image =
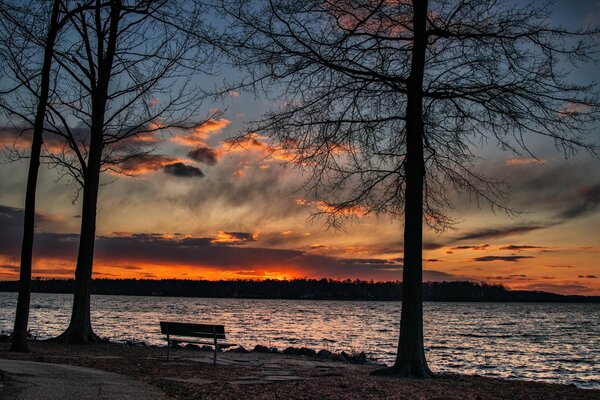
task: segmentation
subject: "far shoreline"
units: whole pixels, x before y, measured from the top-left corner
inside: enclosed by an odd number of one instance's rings
[[[162,280],[144,279],[93,279],[92,284],[92,294],[101,295],[200,298],[254,299],[259,300],[294,300],[373,301],[394,302],[401,301],[402,283],[398,281],[388,282],[380,282],[353,280],[322,279],[265,280],[224,280],[218,281],[167,279]],[[510,290],[504,286],[464,281],[451,282],[427,282],[423,284],[424,301],[429,302],[500,303],[600,303],[600,296],[568,295],[539,291]],[[33,279],[32,284],[32,293],[52,293],[72,294],[74,281],[70,279]],[[0,281],[0,292],[18,292],[18,281]]]

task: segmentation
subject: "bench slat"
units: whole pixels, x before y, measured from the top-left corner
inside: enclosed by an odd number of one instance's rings
[[[172,338],[171,343],[184,343],[203,344],[210,345],[214,346],[214,341],[194,341],[182,339],[173,339]],[[236,346],[238,346],[237,344],[229,343],[218,342],[218,346],[224,348]]]
[[[217,339],[225,339],[225,331],[223,325],[194,324],[188,323],[174,322],[160,321],[161,331],[164,334],[193,337],[212,338],[216,336]]]

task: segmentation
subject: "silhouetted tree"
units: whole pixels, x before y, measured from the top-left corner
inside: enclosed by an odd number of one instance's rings
[[[152,151],[140,135],[150,136],[158,131],[173,128],[190,128],[202,122],[196,119],[203,95],[199,87],[199,74],[208,69],[211,59],[211,50],[198,41],[202,36],[201,11],[198,4],[181,1],[158,1],[94,0],[87,8],[70,1],[69,19],[54,47],[54,61],[56,65],[56,80],[52,82],[53,102],[48,103],[44,131],[57,135],[65,145],[44,155],[47,161],[58,169],[61,175],[69,175],[75,183],[76,195],[82,194],[81,229],[76,269],[73,307],[69,327],[57,340],[73,343],[86,343],[98,340],[92,329],[90,317],[90,283],[92,275],[97,206],[101,172],[128,173],[127,167],[123,165]]]
[[[61,116],[59,124],[53,124],[56,131],[68,140],[77,161],[67,157],[56,157],[55,161],[80,182],[83,190],[81,235],[77,262],[73,308],[69,328],[57,339],[80,344],[96,340],[90,322],[90,293],[96,225],[96,211],[101,172],[107,169],[118,172],[123,172],[118,165],[148,153],[135,147],[135,137],[141,134],[174,127],[188,128],[196,125],[189,120],[196,115],[202,93],[192,78],[199,72],[208,67],[211,55],[202,44],[198,47],[198,39],[202,28],[201,11],[194,3],[189,7],[185,1],[160,1],[156,2],[111,0],[105,8],[98,0],[96,9],[91,13],[81,13],[72,23],[78,37],[57,57],[57,61],[78,88],[69,95],[70,101],[60,100],[64,106],[83,98],[88,103],[83,107],[77,107],[72,114],[87,126],[83,136],[72,129],[63,129],[69,124]],[[61,112],[55,108],[53,115],[60,116]]]
[[[37,101],[33,122],[17,107],[0,101],[0,106],[8,115],[20,117],[31,124],[32,138],[25,198],[23,235],[20,260],[19,281],[19,289],[11,347],[11,351],[28,351],[27,340],[32,264],[32,258],[35,222],[35,206],[37,182],[43,139],[43,131],[47,105],[50,94],[51,68],[55,41],[62,25],[68,21],[69,15],[60,16],[61,0],[53,0],[44,38],[36,38],[36,32],[32,30],[31,25],[38,24],[43,17],[34,11],[31,6],[0,2],[1,25],[6,32],[2,37],[2,56],[5,70],[12,79],[11,83],[2,89],[2,94],[12,94],[20,85],[27,85],[30,92],[35,94]],[[32,76],[25,71],[33,71],[32,65],[25,67],[22,63],[31,63],[31,54],[39,53],[40,47],[43,51],[43,58],[39,70]],[[39,81],[39,87],[34,87],[32,81],[36,75]]]
[[[251,130],[267,134],[281,151],[287,152],[295,165],[310,171],[308,186],[314,197],[323,201],[334,225],[353,214],[373,212],[403,216],[404,226],[404,260],[402,307],[399,344],[395,365],[381,373],[422,377],[431,376],[423,347],[422,274],[422,245],[423,223],[441,231],[453,222],[444,209],[450,206],[448,195],[450,187],[474,193],[476,198],[511,213],[503,204],[503,185],[478,174],[474,167],[476,143],[493,137],[504,149],[531,154],[524,140],[533,134],[550,138],[566,156],[581,148],[593,152],[597,149],[581,138],[598,118],[598,99],[593,85],[575,84],[568,77],[568,66],[588,61],[595,55],[597,31],[571,31],[549,25],[549,7],[534,5],[521,6],[507,1],[469,0],[305,0],[272,0],[258,3],[248,0],[232,3],[223,1],[219,3],[232,23],[229,28],[229,54],[234,63],[249,72],[237,88],[269,89],[280,106],[255,123]]]

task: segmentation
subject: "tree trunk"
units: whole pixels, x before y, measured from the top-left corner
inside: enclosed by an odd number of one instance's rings
[[[97,141],[93,136],[89,151],[88,165],[85,172],[80,237],[75,278],[75,285],[71,319],[67,330],[56,339],[59,341],[76,344],[84,344],[98,341],[99,337],[93,332],[90,313],[90,297],[96,226],[96,215],[99,185],[100,165],[102,150],[102,143]]]
[[[41,149],[43,142],[43,132],[45,115],[48,99],[50,76],[54,45],[59,27],[58,20],[60,0],[54,0],[44,51],[44,55],[41,73],[41,78],[38,102],[33,129],[33,137],[30,156],[25,202],[23,235],[21,251],[20,266],[19,289],[14,326],[12,336],[11,351],[23,352],[28,350],[27,337],[30,302],[32,266],[32,258],[35,222],[36,198],[37,181],[40,162]]]
[[[403,288],[400,333],[397,355],[394,365],[389,369],[380,371],[381,374],[414,377],[432,377],[425,357],[423,336],[422,253],[423,219],[423,194],[425,171],[423,148],[424,129],[423,118],[423,95],[422,91],[425,61],[425,52],[427,44],[426,29],[427,0],[413,0],[413,20],[414,34],[411,65],[411,71],[407,88],[406,127],[407,142],[404,169],[406,178],[405,203]]]
[[[102,5],[98,0],[96,4],[97,40],[98,58],[97,62],[98,74],[97,82],[92,82],[91,100],[92,104],[90,136],[90,143],[87,165],[85,169],[80,240],[75,277],[75,286],[71,319],[67,330],[56,339],[60,341],[77,344],[84,344],[101,340],[93,331],[91,323],[90,308],[91,286],[96,226],[96,216],[104,139],[104,129],[106,108],[114,58],[117,43],[118,29],[122,5],[121,0],[111,0],[110,26],[106,49],[104,54],[104,36],[100,34],[102,27],[100,15]]]

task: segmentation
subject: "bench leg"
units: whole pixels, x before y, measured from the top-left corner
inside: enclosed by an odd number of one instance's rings
[[[170,354],[171,342],[169,336],[167,336],[167,343],[168,341],[167,350],[167,361],[171,360],[170,359]]]
[[[213,365],[216,366],[217,356],[218,349],[218,345],[216,335],[214,338],[214,354]]]

